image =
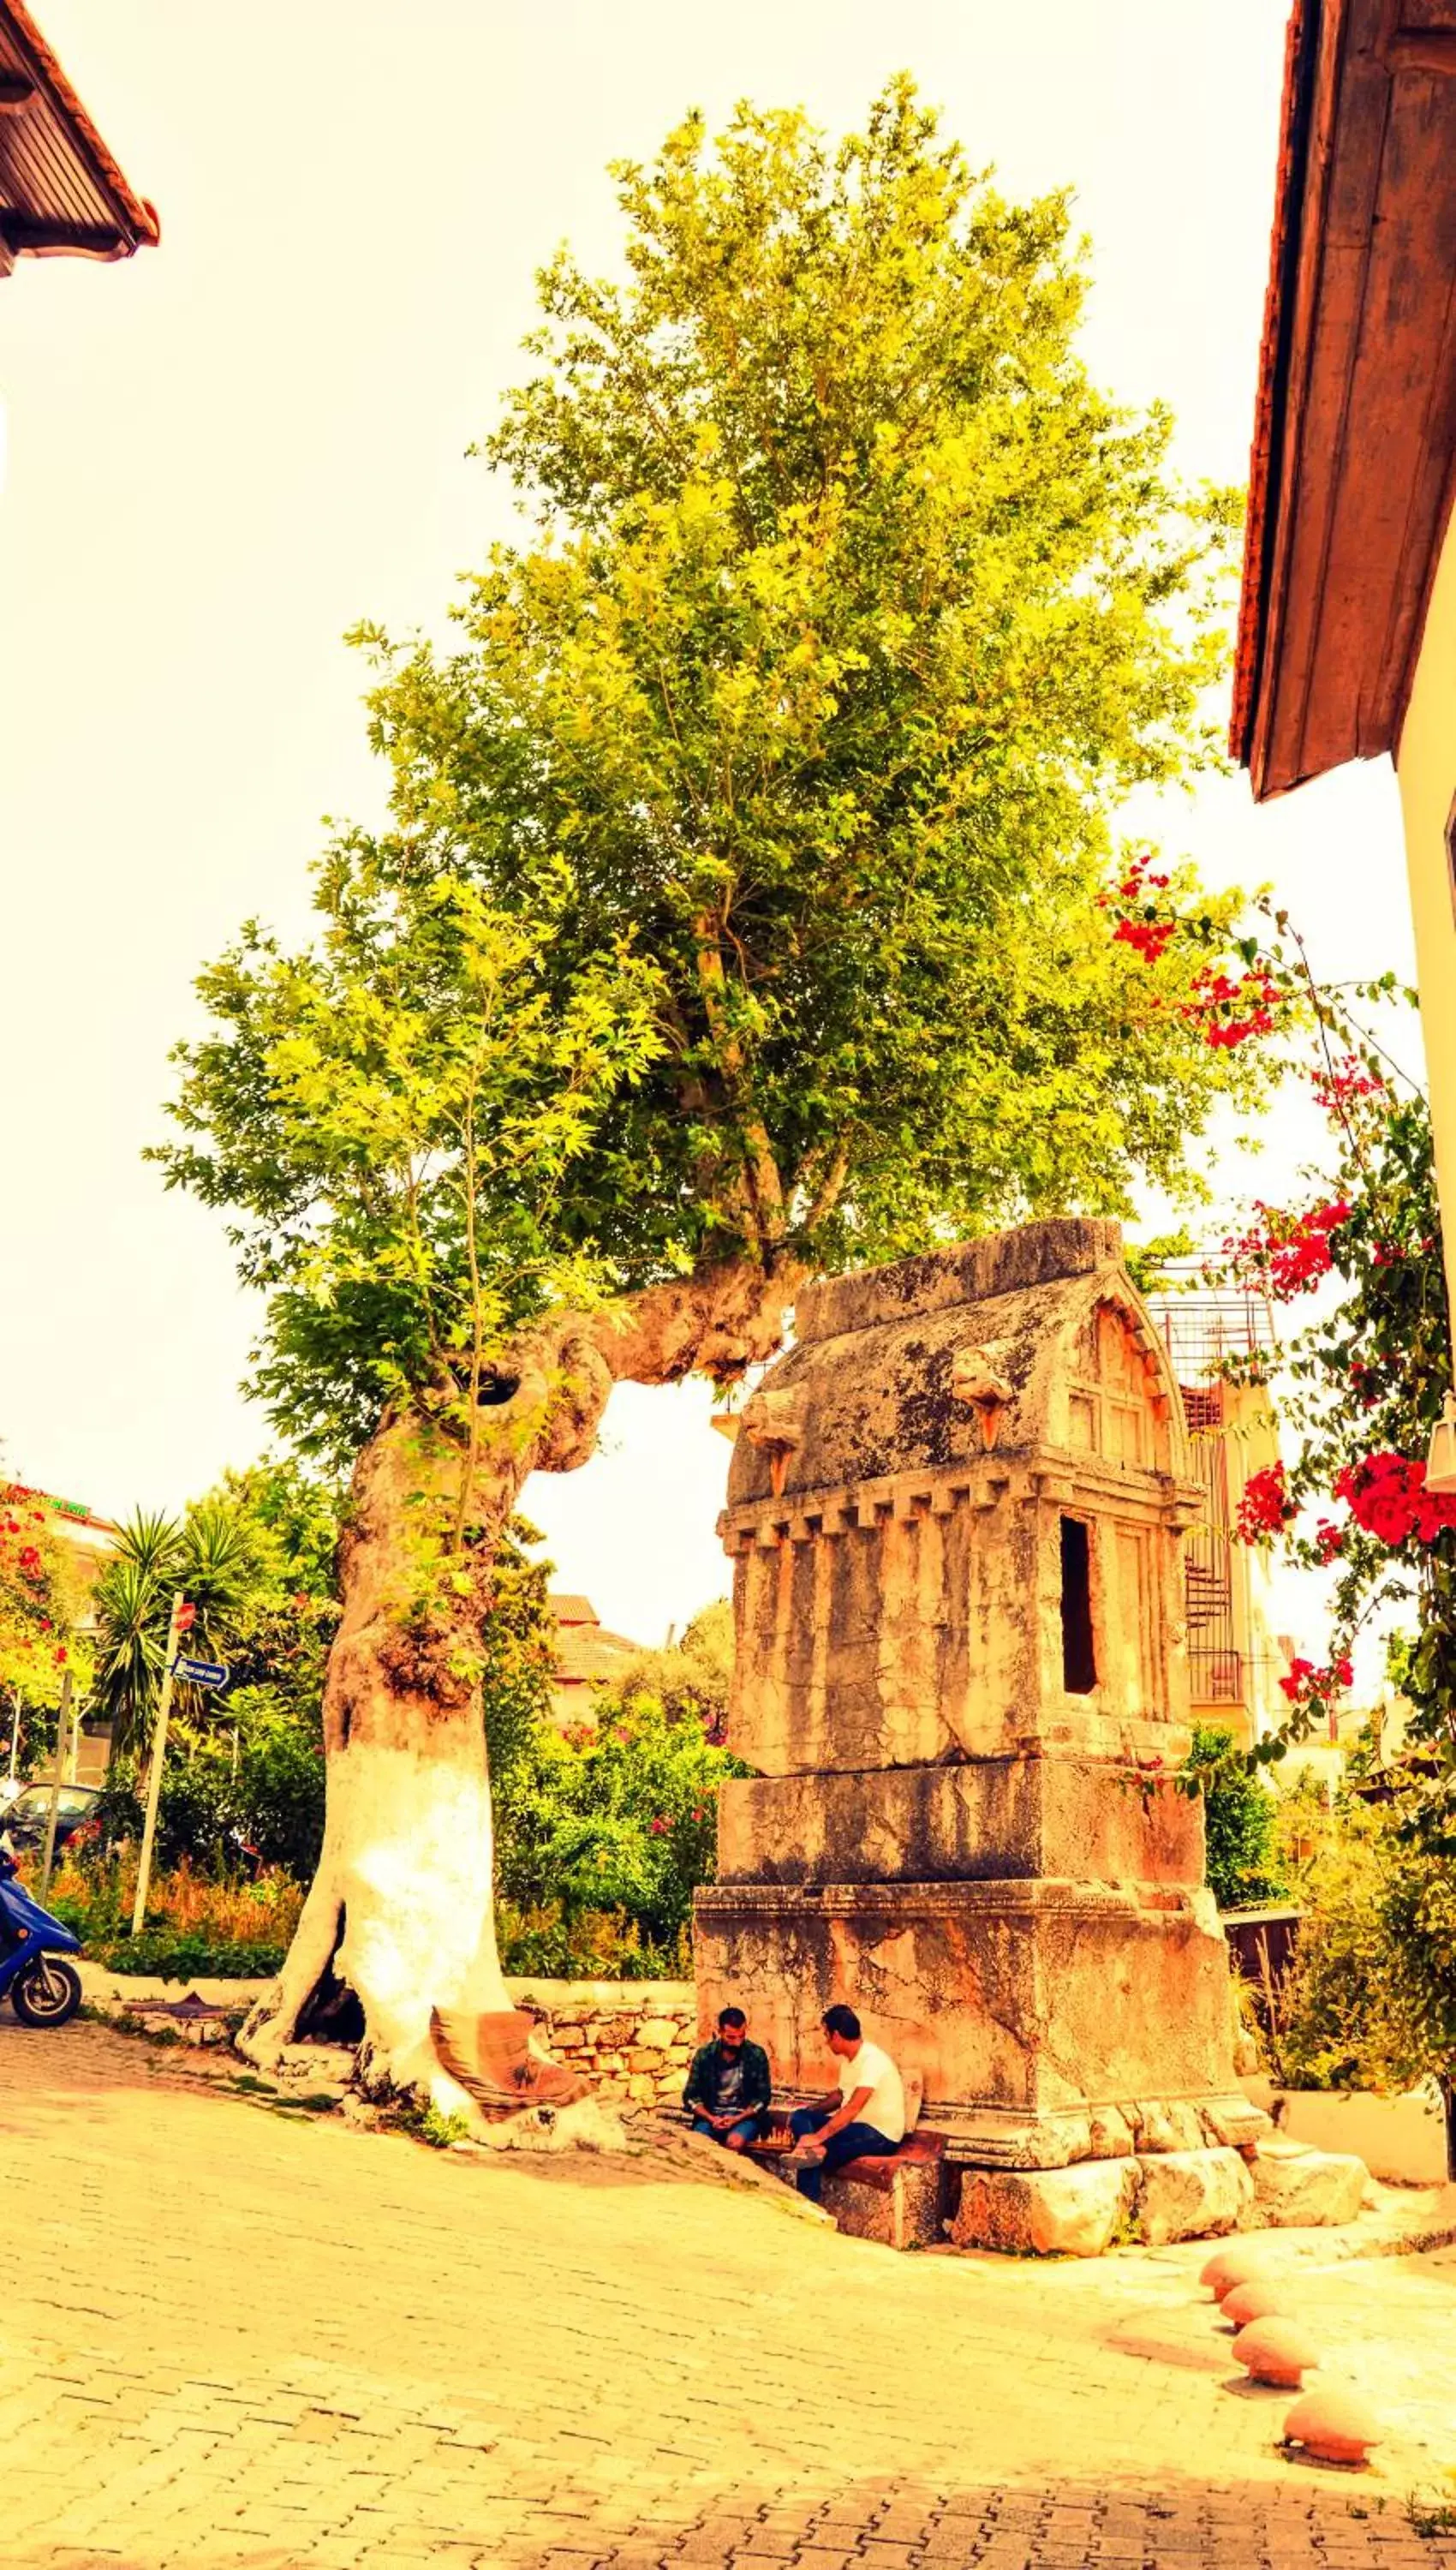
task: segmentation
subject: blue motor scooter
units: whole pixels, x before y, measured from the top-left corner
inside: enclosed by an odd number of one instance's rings
[[[82,1999],[82,1982],[73,1963],[64,1958],[81,1950],[78,1936],[36,1903],[20,1882],[13,1843],[7,1833],[0,1836],[0,2000],[8,1993],[16,2016],[27,2025],[50,2028],[66,2023],[76,2012]]]

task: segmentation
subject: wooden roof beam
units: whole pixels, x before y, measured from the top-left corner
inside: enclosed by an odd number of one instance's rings
[[[1389,72],[1416,71],[1439,75],[1456,75],[1456,31],[1436,29],[1397,29],[1386,37],[1380,48],[1380,56]]]
[[[111,260],[124,256],[134,244],[131,235],[119,225],[87,225],[67,222],[39,220],[12,211],[0,211],[0,238],[12,260],[21,254],[37,256],[71,254]]]

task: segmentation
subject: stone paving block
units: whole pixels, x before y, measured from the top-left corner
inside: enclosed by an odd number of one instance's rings
[[[1286,2547],[1292,2570],[1446,2570],[1440,2552],[1312,2487],[1274,2451],[1268,2410],[1228,2397],[1221,2372],[1130,2356],[1117,2343],[1124,2317],[1156,2306],[1169,2344],[1200,2314],[1194,2252],[1044,2268],[952,2259],[891,2262],[740,2196],[640,2169],[481,2167],[325,2124],[301,2130],[222,2098],[136,2076],[137,2049],[88,2026],[36,2039],[0,2026],[0,2090],[7,2126],[7,2224],[0,2238],[0,2399],[20,2395],[1,2519],[6,2570],[54,2565],[55,2491],[94,2511],[72,2521],[77,2539],[138,2570],[406,2570],[410,2563],[628,2570],[728,2570],[744,2549],[776,2569],[1062,2570],[1070,2553],[1101,2570],[1261,2570]],[[1397,2352],[1440,2435],[1456,2409],[1456,2356],[1444,2319],[1391,2260],[1348,2281],[1355,2340]],[[79,2273],[107,2276],[98,2314],[71,2314],[52,2286],[41,2298],[27,2248],[61,2203]],[[153,2211],[126,2178],[138,2166],[162,2169],[186,2219],[160,2248]],[[1341,2271],[1300,2291],[1334,2297]],[[1178,2492],[1170,2515],[1143,2481]]]

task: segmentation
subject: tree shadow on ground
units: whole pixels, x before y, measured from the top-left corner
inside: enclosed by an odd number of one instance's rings
[[[482,2541],[466,2510],[458,2526],[358,2529],[359,2560],[372,2570],[437,2562],[466,2570],[1456,2570],[1456,2518],[1445,2525],[1438,2506],[1384,2483],[1378,2473],[1272,2457],[1270,2476],[1225,2479],[1178,2473],[1154,2482],[1133,2472],[990,2478],[953,2472],[841,2478],[824,2462],[786,2463],[775,2478],[734,2479],[727,2454],[716,2484],[691,2508],[615,2482],[606,2504],[595,2504],[586,2474],[563,2477],[559,2493],[521,2504],[519,2525]],[[94,2545],[34,2545],[0,2553],[13,2570],[180,2570],[195,2561],[210,2570],[308,2570],[309,2548],[267,2542],[237,2545],[221,2531],[180,2553],[166,2535],[126,2550],[102,2536]],[[346,2552],[334,2537],[326,2557],[340,2563]]]

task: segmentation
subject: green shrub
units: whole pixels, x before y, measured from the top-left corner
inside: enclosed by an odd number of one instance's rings
[[[1204,1803],[1208,1882],[1220,1910],[1234,1910],[1274,1898],[1285,1888],[1275,1849],[1277,1799],[1251,1768],[1231,1732],[1221,1728],[1197,1726],[1182,1777],[1196,1785]]]
[[[252,1978],[269,1977],[278,1969],[289,1944],[302,1903],[301,1887],[278,1871],[243,1882],[197,1872],[184,1862],[156,1876],[151,1884],[143,1932],[134,1939],[129,1929],[137,1880],[135,1853],[78,1857],[70,1849],[53,1879],[49,1907],[80,1936],[87,1957],[121,1974]]]
[[[619,1912],[584,1908],[568,1918],[558,1903],[550,1902],[523,1910],[507,1897],[497,1904],[497,1935],[503,1971],[514,1977],[539,1976],[566,1980],[661,1979],[692,1978],[691,1936],[685,1927],[671,1943],[656,1943],[644,1938],[639,1925]]]
[[[1291,1805],[1280,1830],[1297,1845],[1293,1889],[1302,1914],[1293,1962],[1277,1995],[1267,2037],[1275,2074],[1284,2084],[1322,2089],[1360,2088],[1378,2093],[1401,2091],[1432,2075],[1449,2091],[1456,2062],[1456,1868],[1449,1859],[1431,1858],[1407,1842],[1399,1809],[1348,1799],[1325,1813]]]
[[[723,1778],[748,1772],[709,1738],[697,1707],[673,1712],[657,1695],[633,1688],[601,1698],[596,1728],[564,1737],[541,1723],[498,1789],[498,1893],[507,1923],[532,1959],[518,1969],[566,1969],[548,1956],[579,1953],[589,1916],[614,1920],[610,1939],[625,1955],[625,1928],[635,1928],[638,1946],[630,1967],[653,1977],[681,1968],[694,1888],[713,1879],[717,1789]]]
[[[245,1850],[265,1866],[279,1867],[301,1881],[311,1877],[322,1843],[325,1779],[318,1705],[290,1703],[269,1686],[240,1688],[228,1701],[228,1726],[205,1732],[181,1724],[169,1746],[159,1809],[157,1856],[165,1869],[184,1863],[209,1869],[233,1869]],[[126,1755],[114,1762],[96,1814],[108,1848],[142,1839],[145,1779],[136,1760]]]

